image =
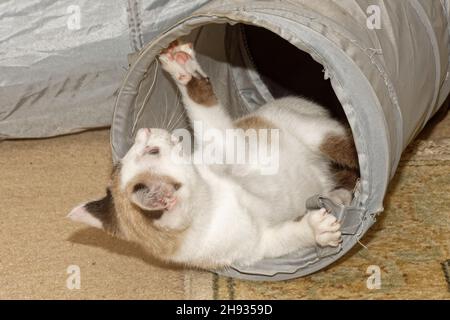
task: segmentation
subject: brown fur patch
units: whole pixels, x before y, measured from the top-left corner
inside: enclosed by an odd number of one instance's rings
[[[359,177],[359,173],[357,170],[343,167],[339,167],[339,166],[332,164],[332,170],[335,182],[336,182],[336,188],[343,188],[349,190],[353,190]]]
[[[348,130],[346,135],[342,135],[330,134],[325,137],[320,147],[320,151],[330,160],[332,169],[337,186],[349,190],[353,189],[359,176],[359,168],[357,152],[351,132]]]
[[[320,151],[331,161],[344,167],[355,169],[359,168],[357,152],[352,135],[349,131],[346,135],[342,135],[330,134],[325,137],[320,147]]]
[[[235,126],[244,130],[251,129],[273,129],[274,125],[268,120],[260,116],[254,115],[245,117],[239,119],[235,122]]]
[[[162,230],[154,225],[154,217],[149,218],[148,213],[136,206],[130,201],[129,192],[133,189],[134,185],[145,179],[155,179],[159,177],[149,174],[139,175],[127,184],[125,192],[120,189],[120,176],[118,171],[115,171],[112,176],[112,185],[111,190],[115,203],[118,227],[123,238],[140,244],[155,256],[161,259],[165,259],[173,255],[179,247],[183,236],[183,231],[171,230]],[[169,177],[160,176],[159,179],[165,179],[174,183],[178,183]]]
[[[271,138],[272,138],[270,130],[275,129],[276,129],[272,122],[271,122],[265,118],[257,115],[253,115],[249,116],[246,116],[235,121],[235,125],[237,128],[242,129],[245,131],[249,129],[254,129],[258,134],[260,129],[261,130],[268,130],[267,135],[267,140],[265,141],[261,141],[261,142],[270,144],[271,142]],[[257,137],[259,143],[260,142],[260,138],[259,133]]]
[[[187,84],[187,92],[190,98],[195,102],[203,106],[208,107],[212,106],[217,105],[218,101],[216,96],[214,92],[209,78],[199,78],[193,77]]]

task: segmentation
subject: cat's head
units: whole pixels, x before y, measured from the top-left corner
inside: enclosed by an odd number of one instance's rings
[[[121,161],[114,167],[106,196],[101,199],[85,203],[78,206],[69,213],[68,217],[75,221],[83,222],[91,226],[103,229],[109,233],[130,240],[151,241],[158,231],[178,232],[188,227],[192,219],[186,204],[190,194],[190,186],[195,182],[196,174],[192,167],[182,162],[183,153],[181,143],[177,137],[162,129],[140,129],[137,134],[133,145]]]

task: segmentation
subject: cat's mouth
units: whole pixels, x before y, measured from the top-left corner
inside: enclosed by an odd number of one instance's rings
[[[145,210],[141,209],[141,214],[146,218],[152,221],[154,221],[160,219],[164,213],[165,210],[164,209],[152,210]]]

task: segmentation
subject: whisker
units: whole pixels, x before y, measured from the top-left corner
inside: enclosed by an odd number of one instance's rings
[[[186,111],[184,108],[181,113],[179,115],[177,119],[170,131],[171,131],[176,128],[183,119]]]
[[[153,91],[154,88],[156,83],[158,72],[159,65],[159,61],[156,59],[154,63],[156,64],[154,70],[154,76],[152,82],[148,91],[145,97],[144,98],[143,102],[138,111],[132,127],[132,132],[134,135],[137,126],[138,120],[139,120],[144,109],[148,99]],[[140,89],[142,82],[139,85],[138,90]],[[137,99],[135,102],[135,107],[136,105]],[[150,106],[150,110],[152,109]]]
[[[164,117],[162,122],[163,128],[166,128],[166,123],[168,112],[168,108],[167,95],[167,91],[165,94],[165,108]]]
[[[169,120],[169,121],[166,128],[167,128],[168,131],[170,131],[169,129],[175,116],[175,112],[172,110]]]
[[[181,119],[183,117],[186,110],[183,107],[181,114],[179,114],[175,121],[172,123],[171,124],[171,130],[173,130],[177,126]],[[177,94],[177,99],[176,104],[174,110],[175,113],[179,108],[181,99],[179,94],[178,96]]]
[[[179,123],[183,118],[185,114],[186,110],[186,109],[182,107],[181,113],[179,115],[177,119],[174,123],[171,129],[172,130],[177,127]],[[176,105],[175,110],[178,110],[180,105],[181,97],[179,94],[177,97],[177,101]]]

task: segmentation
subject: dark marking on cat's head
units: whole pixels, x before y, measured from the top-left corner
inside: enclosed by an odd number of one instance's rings
[[[119,235],[119,228],[117,220],[117,216],[115,207],[114,202],[110,188],[106,188],[106,195],[102,198],[87,203],[79,206],[75,208],[69,213],[68,217],[73,220],[85,223],[91,226],[103,229],[107,232],[114,235]]]
[[[114,226],[115,212],[114,202],[112,196],[111,191],[108,187],[106,190],[106,196],[98,200],[93,201],[89,202],[85,205],[85,209],[95,217],[98,218],[102,222],[104,229],[109,229]]]

